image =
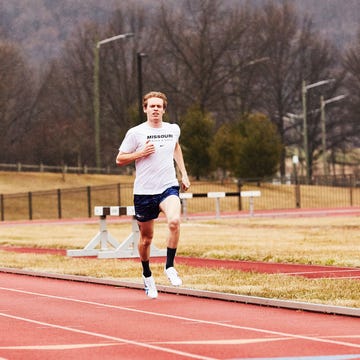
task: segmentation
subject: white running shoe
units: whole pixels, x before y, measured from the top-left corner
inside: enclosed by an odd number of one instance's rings
[[[143,278],[145,290],[146,295],[151,298],[154,299],[158,297],[158,294],[153,276],[148,277],[142,276]]]
[[[182,281],[180,277],[179,277],[177,272],[175,268],[174,267],[170,267],[164,270],[165,275],[166,275],[173,286],[180,286],[182,285]]]

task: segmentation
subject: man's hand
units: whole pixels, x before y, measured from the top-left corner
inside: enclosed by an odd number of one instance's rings
[[[142,152],[143,157],[146,157],[154,153],[155,153],[155,148],[154,144],[150,143],[150,140],[147,140],[143,149]]]
[[[181,183],[181,187],[183,191],[187,191],[189,188],[191,184],[190,183],[189,179],[187,175],[183,175],[182,178]]]
[[[116,163],[118,166],[122,166],[127,165],[134,161],[141,158],[146,157],[154,153],[155,151],[155,147],[148,139],[145,144],[144,148],[132,153],[127,153],[119,152],[116,159]]]

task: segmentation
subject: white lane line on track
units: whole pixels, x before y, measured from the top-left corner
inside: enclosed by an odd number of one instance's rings
[[[266,338],[244,339],[212,340],[204,340],[182,341],[172,341],[160,342],[156,342],[156,344],[174,344],[195,345],[242,345],[258,343],[277,341],[281,341],[294,340],[293,338],[285,337],[274,338],[266,337]]]
[[[125,345],[118,342],[114,343],[104,343],[82,344],[74,344],[52,345],[43,345],[11,346],[0,346],[0,350],[69,350],[89,348],[98,347],[114,346]]]
[[[357,273],[359,274],[354,276],[360,276],[360,269],[347,269],[335,270],[337,269],[331,270],[332,269],[328,270],[324,270],[308,271],[288,272],[276,273],[277,274],[293,275],[297,275],[318,274],[328,274],[326,273],[335,274],[342,274],[353,273]]]
[[[127,344],[164,352],[175,354],[179,356],[183,356],[189,359],[210,360],[217,360],[216,358],[201,356],[193,354],[187,352],[179,351],[154,345],[144,343],[136,341],[116,337],[84,330],[81,330],[65,326],[48,323],[35,320],[31,319],[8,314],[0,313],[0,316],[27,322],[35,324],[63,330],[87,335],[105,339]]]
[[[91,305],[100,307],[116,309],[124,311],[133,312],[154,316],[174,319],[177,320],[186,321],[217,326],[250,331],[261,333],[298,339],[344,346],[354,348],[360,348],[360,344],[351,343],[347,342],[330,340],[325,338],[294,334],[281,332],[263,329],[250,327],[205,320],[173,315],[142,310],[134,308],[105,304],[89,301],[59,296],[51,295],[20,290],[2,287],[0,287],[1,290],[26,294],[34,296],[38,296],[55,299]]]

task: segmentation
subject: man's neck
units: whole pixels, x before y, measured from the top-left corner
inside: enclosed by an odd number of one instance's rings
[[[147,122],[150,127],[157,128],[161,128],[162,126],[162,120],[160,119],[148,119]]]

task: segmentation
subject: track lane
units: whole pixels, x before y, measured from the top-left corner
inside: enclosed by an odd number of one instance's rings
[[[324,315],[240,304],[161,293],[157,300],[149,300],[140,290],[43,278],[39,278],[10,274],[0,274],[0,327],[8,330],[0,342],[0,356],[13,359],[27,358],[50,359],[56,353],[56,359],[86,358],[91,359],[105,358],[138,359],[143,357],[161,359],[180,359],[184,358],[223,359],[272,356],[331,356],[347,354],[360,354],[360,339],[354,336],[360,334],[360,325],[358,319],[340,316]]]

